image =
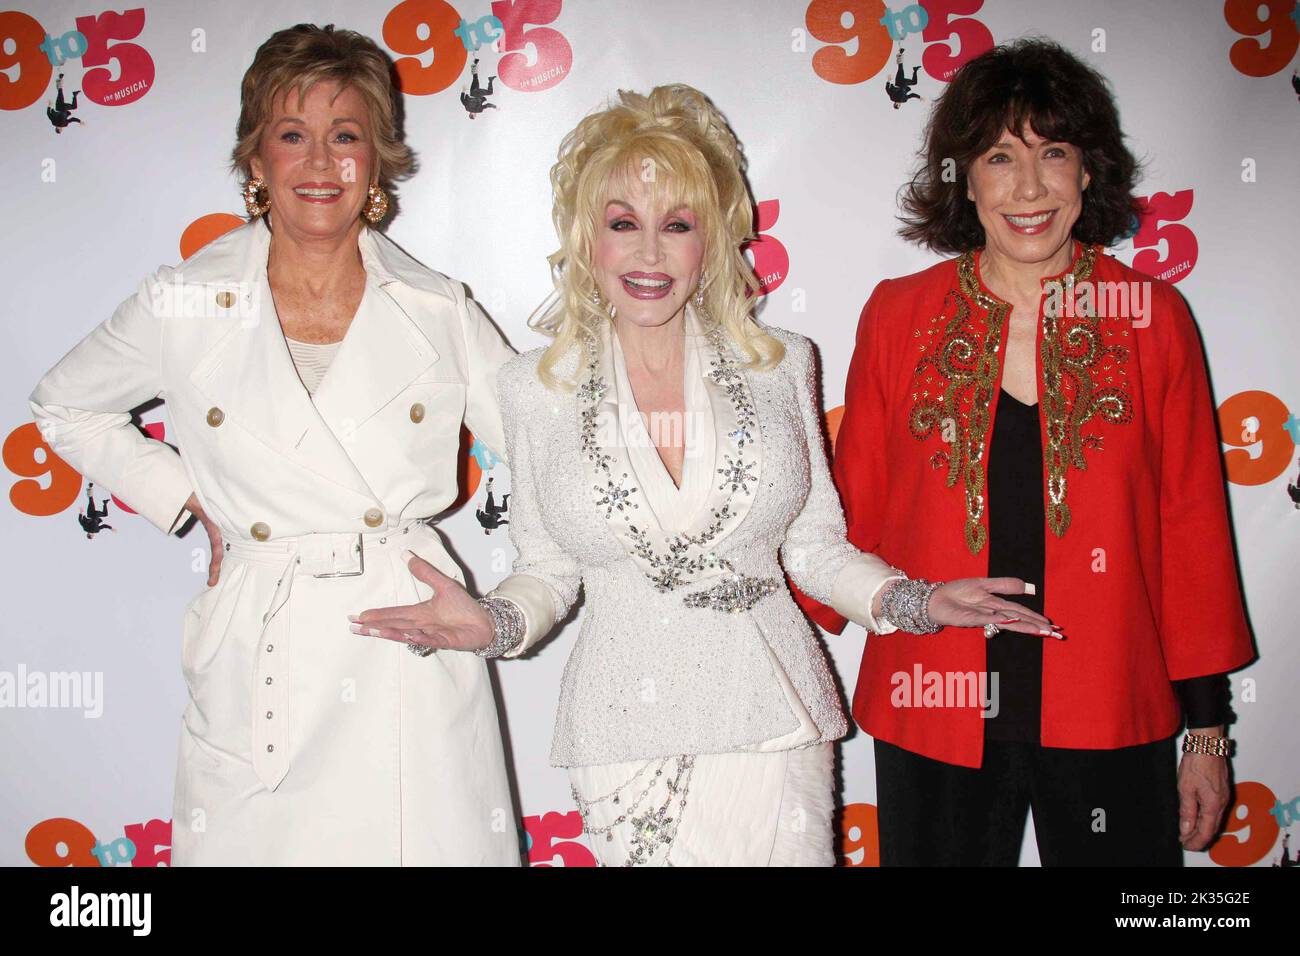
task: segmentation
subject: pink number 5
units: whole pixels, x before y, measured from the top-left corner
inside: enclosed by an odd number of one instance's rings
[[[525,30],[526,24],[546,24],[554,22],[561,12],[562,0],[494,0],[491,11],[501,22],[504,29],[504,50],[521,51],[530,43],[535,49],[534,63],[530,66],[525,52],[512,52],[500,58],[497,70],[499,78],[507,86],[518,91],[533,92],[555,87],[568,75],[573,59],[572,47],[560,31],[540,26]]]
[[[81,82],[85,97],[101,105],[122,105],[142,98],[151,88],[155,74],[155,64],[147,50],[138,44],[118,42],[110,50],[109,41],[133,40],[142,32],[145,22],[145,9],[139,8],[120,13],[107,11],[95,17],[85,16],[76,18],[76,27],[87,38],[87,49],[83,57],[83,66],[101,68],[87,70]],[[111,60],[117,60],[119,78],[112,80],[112,70],[107,67]]]

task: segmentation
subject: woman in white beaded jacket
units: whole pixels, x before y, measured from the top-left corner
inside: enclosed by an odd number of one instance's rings
[[[502,366],[498,379],[512,478],[510,536],[518,552],[513,574],[477,603],[458,583],[413,556],[411,570],[435,590],[422,604],[369,610],[358,617],[357,633],[492,656],[517,657],[545,636],[586,590],[582,630],[565,669],[550,761],[569,769],[575,797],[600,864],[741,865],[832,865],[833,742],[847,732],[845,718],[825,656],[784,582],[783,569],[801,589],[878,634],[989,624],[1033,634],[1049,633],[1047,620],[997,595],[1026,591],[1017,579],[969,579],[941,585],[915,580],[847,543],[841,507],[828,473],[812,348],[807,338],[753,320],[757,282],[741,251],[755,221],[738,142],[721,115],[699,91],[681,85],[619,95],[619,104],[587,117],[565,138],[551,175],[560,248],[551,258],[557,291],[534,323],[555,340]]]

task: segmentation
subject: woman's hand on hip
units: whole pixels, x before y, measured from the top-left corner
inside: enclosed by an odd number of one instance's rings
[[[1033,586],[1018,578],[1010,577],[992,578],[967,578],[946,582],[932,593],[929,600],[928,613],[934,623],[946,626],[967,627],[981,627],[988,624],[995,624],[1001,629],[1042,636],[1062,637],[1047,618],[1018,603],[1004,599],[999,595],[1033,593]]]
[[[415,604],[368,609],[355,616],[350,615],[353,633],[406,643],[414,643],[431,648],[470,651],[486,647],[494,637],[492,618],[456,580],[444,574],[424,559],[408,551],[404,553],[412,575],[432,588],[433,594],[426,600]]]
[[[195,516],[205,529],[209,539],[211,552],[207,585],[212,588],[219,580],[220,568],[224,554],[223,542],[220,529],[217,525],[206,513],[199,502],[196,495],[192,493],[185,503],[185,509]]]

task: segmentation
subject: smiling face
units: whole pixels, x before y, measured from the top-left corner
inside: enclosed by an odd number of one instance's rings
[[[663,190],[653,190],[636,175],[621,178],[607,189],[605,202],[599,211],[591,264],[602,298],[616,307],[616,322],[656,328],[680,317],[698,286],[705,252],[704,234],[696,217],[687,206],[666,199]]]
[[[987,249],[1020,264],[1045,263],[1064,255],[1068,263],[1071,232],[1081,212],[1083,191],[1091,179],[1083,167],[1081,152],[1071,144],[1045,141],[1026,125],[1023,141],[1006,131],[998,142],[972,163],[967,174],[967,197],[975,202],[978,217],[984,229]]]
[[[261,137],[258,153],[249,163],[255,176],[267,182],[274,226],[304,238],[324,238],[341,235],[359,225],[359,217],[374,173],[375,159],[369,116],[363,96],[354,89],[323,82],[312,86],[299,109],[297,90],[289,90],[277,100]]]

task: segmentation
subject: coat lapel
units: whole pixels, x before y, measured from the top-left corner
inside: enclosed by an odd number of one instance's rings
[[[366,301],[351,325],[313,401],[299,379],[276,314],[265,272],[271,234],[261,219],[247,227],[254,230],[247,254],[228,280],[206,283],[220,287],[218,303],[237,303],[224,307],[230,317],[217,319],[229,325],[191,371],[188,380],[212,405],[271,449],[309,471],[374,500],[375,494],[347,451],[356,429],[438,359],[438,353],[396,299],[401,297],[411,307],[425,291],[407,287],[392,268],[391,244],[363,229],[359,241],[367,273]]]
[[[708,499],[683,534],[670,534],[662,528],[639,487],[619,426],[611,341],[612,328],[606,323],[596,340],[587,344],[587,362],[579,384],[577,403],[583,464],[595,506],[625,550],[660,591],[668,591],[720,575],[729,568],[717,554],[718,545],[740,525],[748,513],[761,476],[761,436],[748,373],[739,367],[737,354],[724,332],[706,339],[702,368],[711,406],[716,452]],[[692,310],[687,311],[688,329],[699,331]]]
[[[702,370],[711,408],[715,437],[715,459],[707,503],[690,527],[688,534],[695,539],[712,534],[712,547],[742,524],[749,511],[762,474],[762,437],[753,397],[753,384],[749,372],[741,366],[742,356],[735,348],[729,337],[724,334],[714,339],[721,349],[706,343],[702,359]]]
[[[339,440],[346,442],[352,433],[437,361],[438,353],[390,292],[394,285],[399,296],[403,290],[395,279],[381,285],[381,281],[370,277],[362,307],[348,331],[314,397],[314,407]]]

